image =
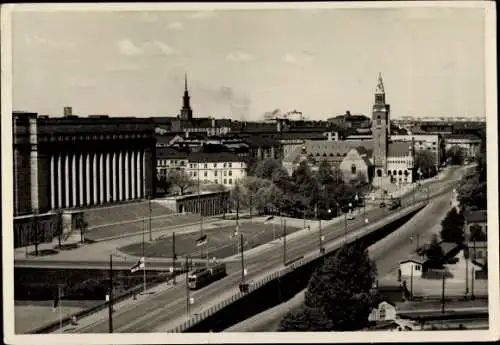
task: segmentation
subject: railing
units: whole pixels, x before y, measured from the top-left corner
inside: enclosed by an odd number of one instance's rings
[[[170,333],[180,333],[190,328],[222,309],[242,298],[246,295],[256,290],[270,282],[291,272],[300,267],[310,263],[326,255],[339,247],[339,243],[334,243],[329,245],[324,244],[325,253],[321,254],[316,251],[311,254],[305,255],[297,259],[292,260],[289,265],[267,276],[256,282],[249,284],[248,293],[238,292],[224,300],[196,315],[174,328],[165,332]],[[401,210],[397,213],[392,214],[387,217],[367,226],[365,226],[355,232],[347,241],[350,243],[359,239],[378,229],[386,223],[390,223],[424,207],[426,203],[422,201],[409,206]]]

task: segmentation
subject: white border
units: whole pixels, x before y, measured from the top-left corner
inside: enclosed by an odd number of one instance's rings
[[[470,1],[408,2],[274,3],[219,3],[215,4],[195,3],[160,4],[156,3],[136,4],[42,4],[4,5],[1,9],[1,58],[2,134],[1,138],[2,152],[2,229],[6,229],[3,233],[3,260],[4,342],[11,344],[103,344],[222,343],[303,343],[312,342],[316,343],[379,342],[468,341],[478,341],[499,340],[499,272],[495,268],[489,271],[489,331],[378,332],[315,333],[312,337],[310,333],[214,333],[192,334],[109,334],[87,335],[76,334],[14,335],[13,300],[13,258],[12,237],[13,220],[12,207],[13,203],[12,186],[12,159],[11,88],[12,83],[11,28],[11,15],[12,10],[21,11],[144,11],[173,10],[177,11],[275,9],[311,9],[328,8],[345,9],[368,8],[405,8],[418,7],[441,8],[447,7],[462,8],[482,8],[485,12],[485,41],[486,53],[485,78],[488,150],[487,149],[488,172],[488,223],[489,227],[488,256],[489,266],[493,268],[499,267],[498,218],[498,213],[492,211],[498,210],[498,180],[497,132],[496,35],[496,23],[495,2]]]

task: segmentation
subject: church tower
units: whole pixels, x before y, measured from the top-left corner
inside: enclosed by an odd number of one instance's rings
[[[372,124],[373,146],[373,153],[375,169],[375,177],[383,177],[387,176],[387,161],[388,147],[390,132],[390,105],[386,104],[385,93],[381,72],[379,73],[378,82],[375,93],[375,101],[372,112]]]
[[[193,114],[190,104],[190,98],[188,90],[187,79],[187,72],[185,75],[185,88],[183,98],[183,106],[181,110],[180,117],[181,119],[186,120],[192,120],[192,112]]]

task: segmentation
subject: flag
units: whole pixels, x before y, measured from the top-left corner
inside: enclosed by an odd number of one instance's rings
[[[274,216],[270,216],[266,218],[264,222],[264,224],[268,224],[270,222],[274,219]]]
[[[196,246],[201,246],[207,243],[207,235],[203,235],[203,236],[197,239],[196,242]]]
[[[130,269],[132,273],[136,272],[140,270],[144,270],[145,268],[145,259],[144,257],[140,257],[142,258],[133,266]]]

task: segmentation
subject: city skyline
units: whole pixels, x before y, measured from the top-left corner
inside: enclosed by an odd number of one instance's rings
[[[188,73],[188,81],[194,118],[211,116],[238,120],[261,120],[265,112],[280,109],[284,112],[296,109],[312,120],[324,119],[346,112],[370,114],[378,73],[382,72],[388,100],[392,107],[392,119],[405,116],[424,117],[485,117],[485,85],[484,10],[479,8],[331,9],[210,11],[90,12],[13,12],[13,109],[62,116],[63,106],[72,106],[76,114],[98,114],[142,116],[177,116],[182,105],[184,73]]]

